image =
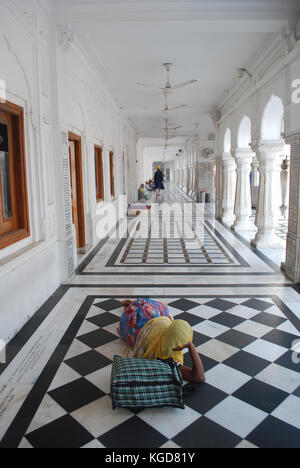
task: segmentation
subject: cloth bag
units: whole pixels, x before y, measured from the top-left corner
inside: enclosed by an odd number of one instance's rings
[[[175,362],[171,358],[165,361],[130,358],[115,356],[112,367],[111,390],[113,409],[120,408],[137,409],[170,407],[184,409],[183,396],[183,382],[181,374]]]

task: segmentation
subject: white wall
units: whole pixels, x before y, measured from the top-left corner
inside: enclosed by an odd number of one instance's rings
[[[9,340],[60,284],[60,276],[56,240],[56,205],[53,187],[52,134],[50,78],[49,69],[50,58],[49,37],[49,25],[47,13],[35,2],[11,2],[6,0],[0,2],[0,52],[1,60],[0,79],[5,80],[8,100],[25,108],[25,136],[31,236],[23,241],[0,251],[0,335],[2,339]]]
[[[94,162],[94,145],[101,145],[103,149],[104,179],[105,185],[105,202],[111,202],[109,154],[112,150],[114,154],[114,168],[116,201],[119,195],[128,194],[130,203],[134,194],[134,188],[137,184],[136,179],[136,139],[133,132],[125,121],[120,111],[102,86],[96,71],[90,63],[89,59],[75,39],[68,49],[64,51],[58,45],[57,56],[57,70],[59,86],[58,95],[63,102],[59,109],[58,122],[59,127],[67,129],[82,137],[82,150],[84,189],[84,194],[86,233],[86,243],[93,246],[97,241],[96,231],[97,221],[97,211],[99,207],[96,203],[95,171]]]
[[[109,169],[108,152],[113,149],[115,156],[115,181],[116,195],[127,193],[132,202],[137,187],[136,136],[109,95],[102,86],[96,71],[76,41],[65,50],[59,44],[52,13],[45,0],[0,0],[0,80],[5,80],[8,100],[24,107],[27,173],[31,234],[29,238],[0,251],[0,339],[8,340],[12,338],[61,283],[65,276],[66,256],[61,234],[64,230],[62,172],[61,130],[72,131],[82,136],[82,145],[86,232],[87,244],[96,244],[97,207],[95,189],[94,144],[102,145],[104,149],[105,185],[105,201],[110,202]],[[73,258],[76,264],[76,250]]]

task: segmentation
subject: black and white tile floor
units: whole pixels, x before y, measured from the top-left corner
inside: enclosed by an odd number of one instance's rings
[[[58,290],[8,346],[8,363],[0,366],[0,448],[13,447],[35,448],[42,447],[138,448],[267,447],[300,447],[300,292],[299,285],[293,285],[274,264],[225,226],[213,219],[211,208],[209,204],[205,208],[205,246],[214,248],[217,242],[233,263],[226,266],[211,254],[212,264],[119,265],[130,239],[111,235],[86,255],[73,281]],[[116,331],[122,310],[121,299],[141,297],[149,297],[167,303],[175,317],[187,320],[195,331],[195,344],[204,364],[207,380],[204,385],[185,384],[185,410],[149,410],[137,412],[126,410],[113,411],[109,394],[112,358],[115,354],[126,355],[129,351],[120,340]],[[191,200],[176,187],[167,185],[163,201],[182,203]],[[157,252],[166,261],[173,257],[163,235]],[[185,255],[182,242],[175,250]],[[186,365],[190,365],[189,356],[185,354]]]
[[[197,265],[208,265],[212,264],[225,265],[231,265],[235,263],[234,259],[230,256],[230,252],[223,247],[206,227],[204,232],[201,238],[196,237],[190,238],[176,237],[160,238],[152,238],[150,235],[147,239],[137,238],[131,238],[128,243],[124,248],[120,261],[120,265],[133,265],[137,264],[148,265],[174,265],[178,264]]]
[[[140,448],[179,447],[186,448],[221,447],[300,447],[300,373],[292,349],[300,338],[300,333],[290,322],[278,304],[270,298],[242,297],[222,297],[163,298],[176,318],[187,320],[194,329],[196,346],[205,366],[207,382],[203,385],[185,384],[185,410],[147,410],[139,412],[119,409],[113,412],[109,395],[112,358],[116,354],[127,355],[128,349],[118,337],[117,328],[122,309],[120,299],[104,299],[94,298],[91,306],[82,312],[80,326],[65,355],[49,387],[21,442],[20,447],[77,447]],[[189,355],[185,355],[186,364],[190,365]]]

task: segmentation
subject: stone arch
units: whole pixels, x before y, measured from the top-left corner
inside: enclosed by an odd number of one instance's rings
[[[227,129],[224,136],[224,153],[229,154],[231,153],[231,131],[228,127]]]
[[[282,140],[282,135],[284,128],[284,107],[281,98],[277,96],[272,95],[265,108],[263,114],[261,129],[261,137],[263,141],[271,141]]]
[[[248,116],[244,116],[241,121],[238,130],[237,143],[238,141],[238,148],[243,149],[249,149],[249,146],[251,142],[251,121],[249,117]]]

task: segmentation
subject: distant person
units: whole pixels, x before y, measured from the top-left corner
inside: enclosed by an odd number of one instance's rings
[[[157,196],[160,196],[161,192],[161,190],[165,190],[163,182],[164,180],[164,176],[161,170],[159,169],[162,169],[158,166],[154,177],[155,187],[156,192]]]
[[[149,199],[149,195],[145,193],[145,185],[143,184],[142,183],[138,191],[138,199],[139,201],[143,200],[147,200]]]

